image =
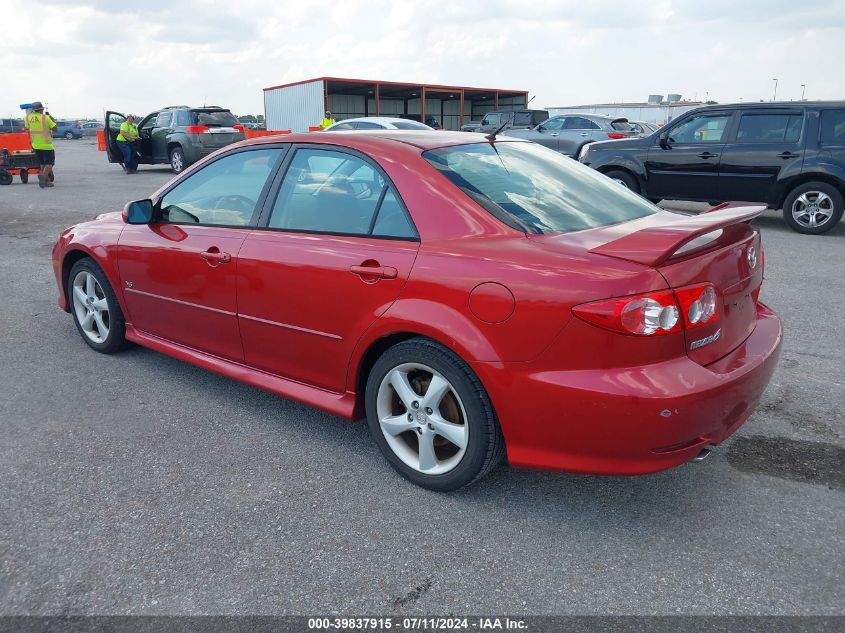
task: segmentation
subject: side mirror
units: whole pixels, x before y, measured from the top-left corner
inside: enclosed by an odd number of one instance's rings
[[[536,131],[540,133],[542,133],[545,131],[545,127],[541,124],[540,124],[536,126]]]
[[[670,148],[669,140],[669,136],[668,132],[662,132],[658,138],[658,142],[660,147],[666,149]]]
[[[130,202],[125,206],[122,215],[124,221],[129,224],[137,225],[151,223],[154,212],[154,207],[151,199],[143,199]]]

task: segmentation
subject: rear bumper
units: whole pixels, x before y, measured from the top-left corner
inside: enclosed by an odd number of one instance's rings
[[[776,367],[782,341],[782,327],[779,318],[763,304],[758,304],[756,325],[751,335],[727,356],[704,368],[686,357],[645,366],[577,371],[532,371],[528,363],[517,370],[510,364],[477,363],[473,365],[491,394],[499,394],[493,399],[506,441],[508,458],[511,465],[585,473],[623,475],[643,474],[671,468],[694,459],[704,447],[721,443],[742,425],[755,410]]]

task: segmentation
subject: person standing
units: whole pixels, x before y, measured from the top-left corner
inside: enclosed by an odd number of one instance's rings
[[[44,108],[42,102],[36,101],[30,105],[32,111],[26,118],[25,126],[29,133],[31,145],[39,161],[40,169],[38,176],[39,186],[42,188],[54,186],[52,175],[55,159],[52,131],[57,128],[57,124],[49,114],[44,112]]]
[[[126,174],[136,173],[138,165],[134,150],[133,143],[139,139],[138,128],[134,124],[134,116],[129,114],[124,122],[120,125],[120,131],[116,139],[117,144],[122,153],[124,159],[123,164],[123,168]]]
[[[336,122],[334,118],[332,118],[332,113],[327,110],[324,117],[320,122],[320,126],[324,131],[328,127]]]

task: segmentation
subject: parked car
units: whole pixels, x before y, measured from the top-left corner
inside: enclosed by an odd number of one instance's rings
[[[628,121],[629,124],[634,132],[636,136],[647,136],[655,132],[660,127],[655,124],[639,121]]]
[[[17,133],[26,131],[23,119],[14,119],[4,118],[0,120],[0,134],[7,133]]]
[[[713,204],[727,200],[762,202],[775,209],[783,209],[784,220],[795,231],[807,234],[824,234],[839,222],[843,214],[845,187],[845,102],[786,102],[708,106],[688,112],[649,137],[616,142],[590,144],[580,154],[579,159],[632,190],[654,200],[663,198],[707,201]]]
[[[389,462],[406,478],[430,489],[450,490],[474,481],[494,467],[505,451],[511,465],[604,474],[637,474],[661,470],[701,458],[740,427],[757,406],[776,365],[782,337],[779,318],[759,301],[764,269],[760,233],[749,222],[763,207],[726,208],[698,217],[662,210],[578,162],[533,143],[505,137],[491,141],[458,132],[376,131],[366,134],[306,134],[250,139],[207,158],[145,199],[62,232],[51,254],[62,307],[71,313],[83,340],[97,352],[114,353],[131,341],[350,419],[366,417],[373,438]]]
[[[480,120],[476,121],[470,121],[461,126],[460,131],[469,132],[478,132],[481,125],[481,121]]]
[[[82,136],[87,137],[96,136],[98,130],[104,129],[104,123],[99,121],[88,121],[81,124],[81,128]]]
[[[52,135],[56,138],[63,138],[69,140],[81,138],[83,136],[82,127],[79,121],[63,120],[56,120],[57,126]]]
[[[486,113],[483,118],[477,132],[490,133],[497,130],[505,125],[504,130],[533,128],[547,120],[549,117],[548,112],[544,110],[525,110],[497,110]]]
[[[342,120],[326,128],[325,131],[339,131],[362,130],[387,129],[394,129],[434,131],[432,127],[409,119],[389,117],[361,117]]]
[[[629,138],[636,134],[625,118],[616,118],[607,116],[590,114],[568,114],[553,117],[532,129],[524,130],[507,130],[506,135],[530,140],[567,155],[575,157],[583,146],[589,143],[600,140]]]
[[[137,125],[141,139],[137,142],[138,164],[170,164],[173,173],[181,173],[186,167],[222,147],[243,140],[245,136],[244,128],[229,110],[215,106],[198,108],[191,108],[187,106],[171,106],[148,114]],[[119,134],[120,126],[127,118],[122,114],[110,110],[105,117],[107,155],[110,163],[122,163],[123,158],[115,139]]]

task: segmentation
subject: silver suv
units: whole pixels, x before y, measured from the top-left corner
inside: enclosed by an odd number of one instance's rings
[[[534,128],[526,130],[508,130],[504,134],[533,141],[567,155],[575,157],[583,146],[590,142],[633,137],[638,135],[625,118],[615,118],[601,115],[587,114],[567,114],[550,118]]]

